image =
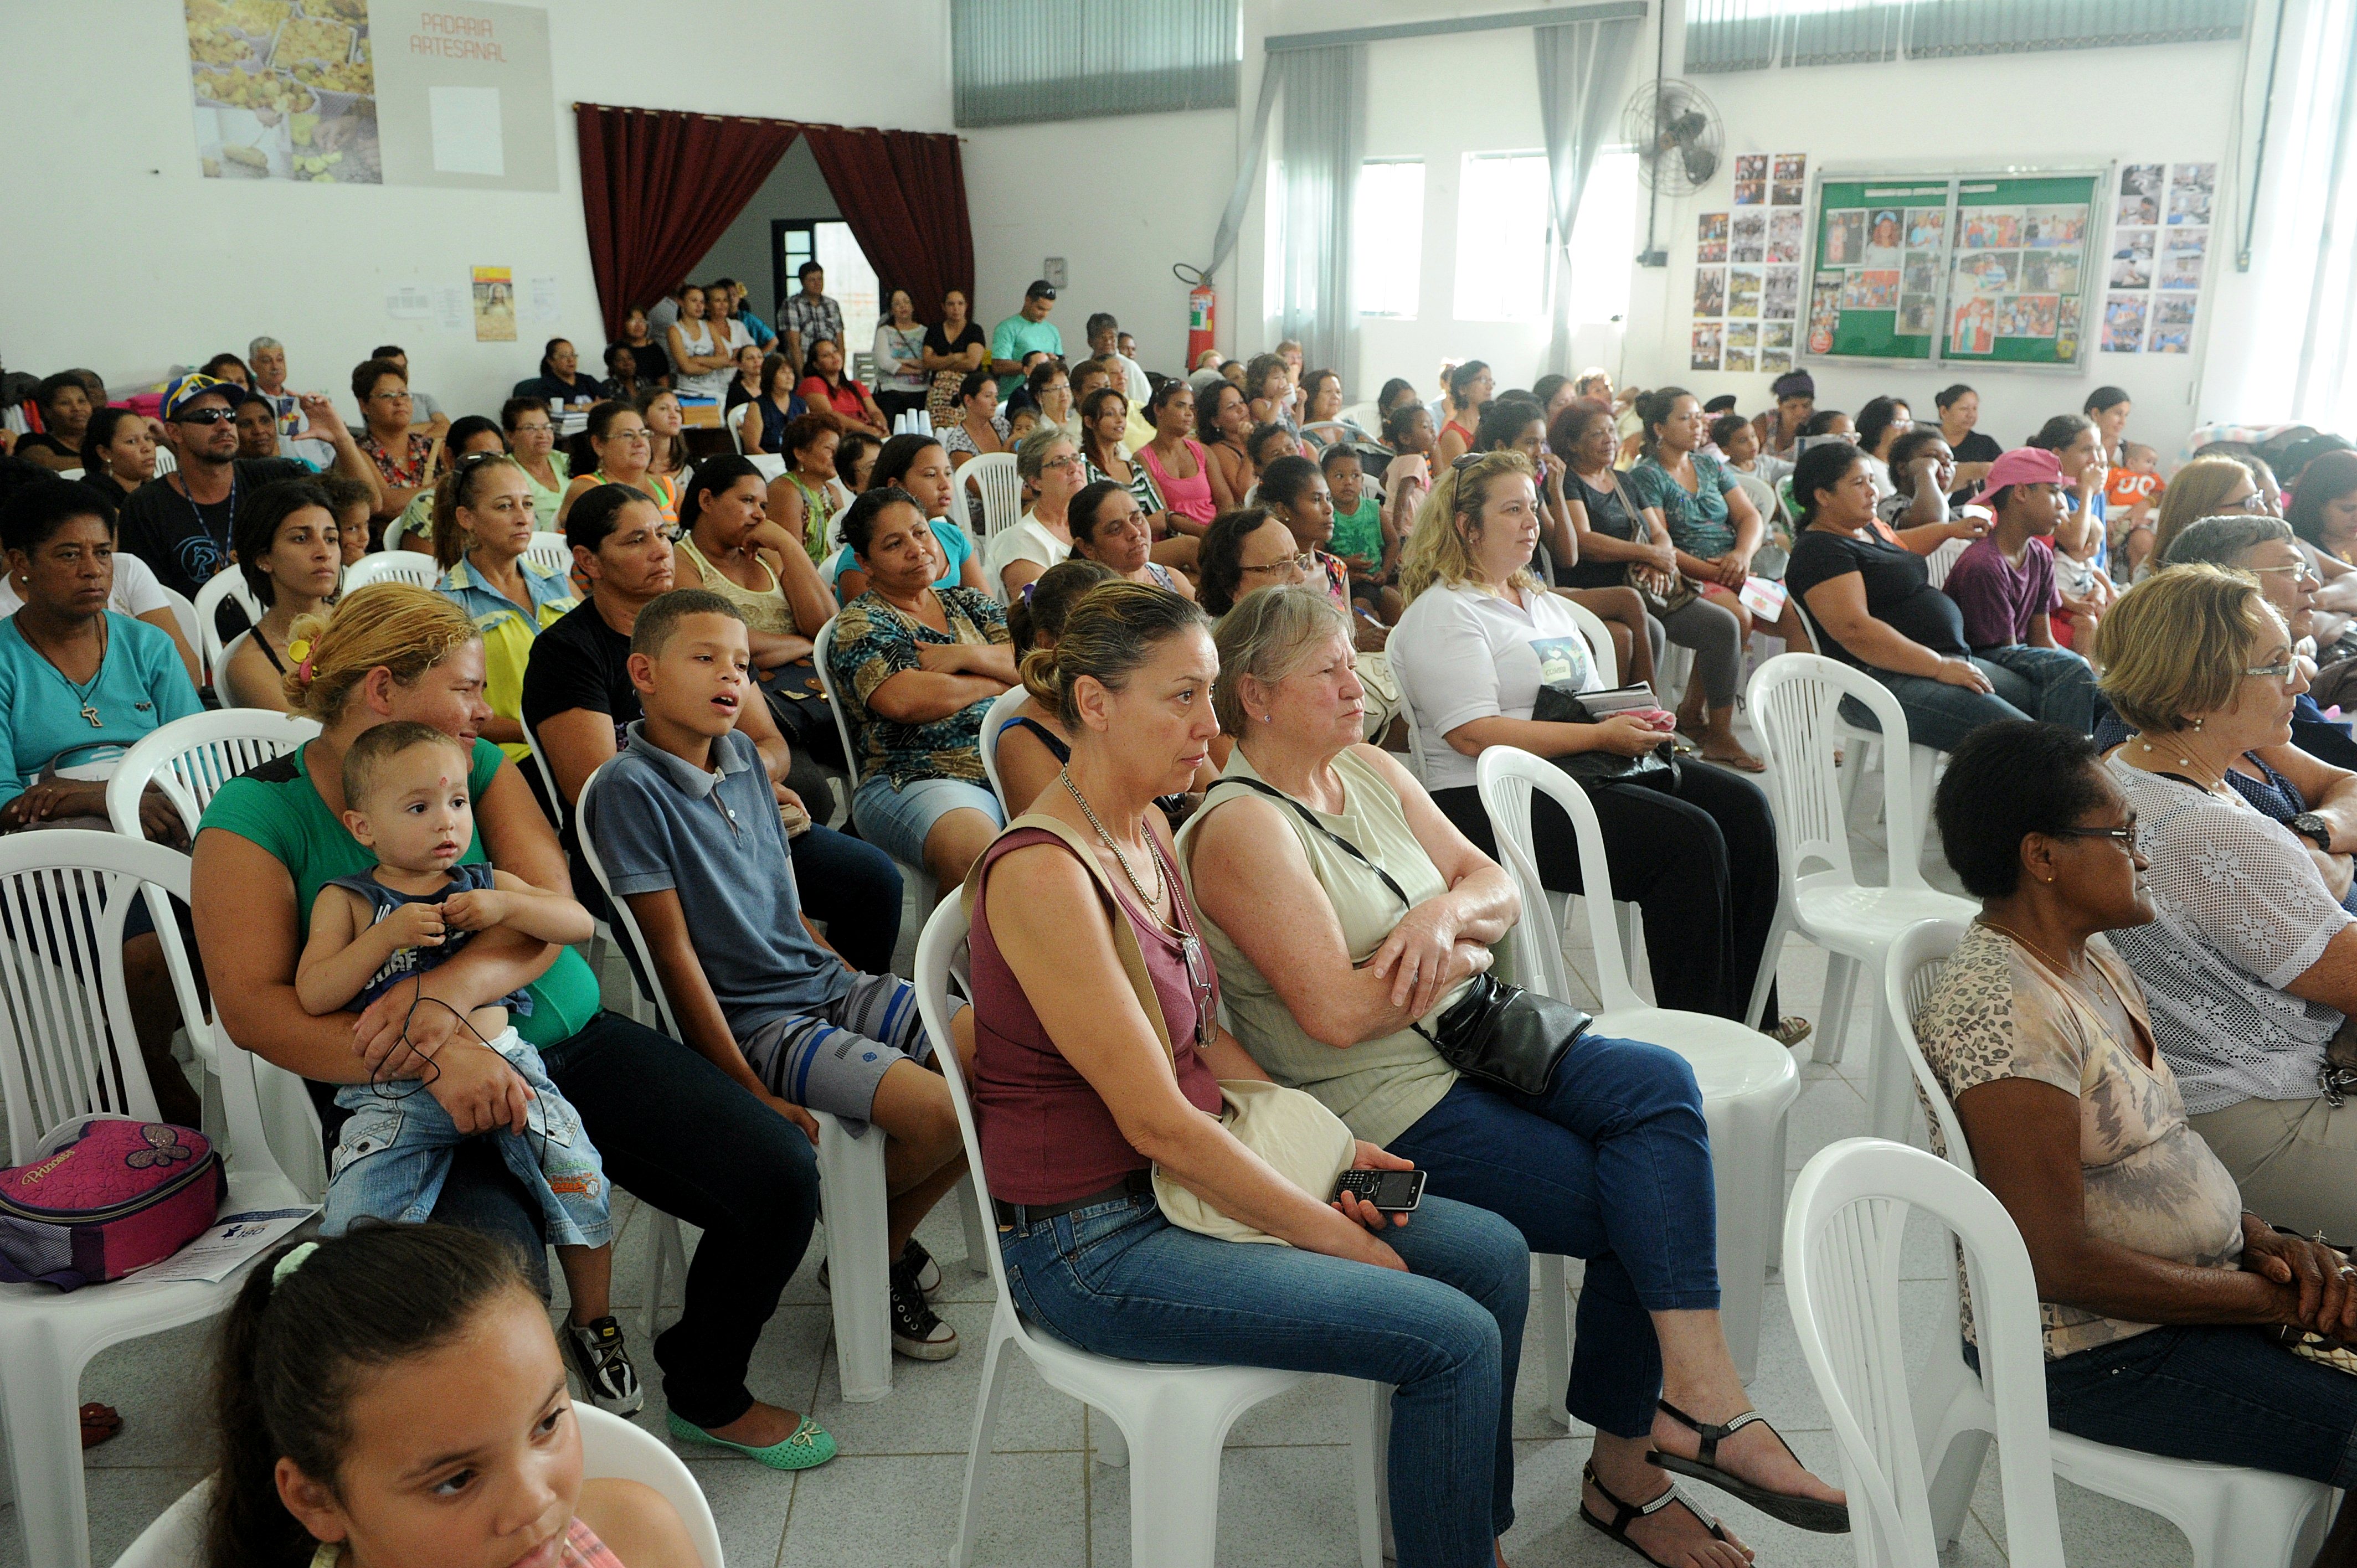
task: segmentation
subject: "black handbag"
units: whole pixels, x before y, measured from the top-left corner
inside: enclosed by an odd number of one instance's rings
[[[1671,741],[1666,737],[1655,747],[1634,757],[1601,751],[1578,752],[1546,759],[1591,791],[1605,784],[1633,784],[1673,794],[1680,783],[1679,768]],[[1577,693],[1559,683],[1545,682],[1539,685],[1532,716],[1534,722],[1588,724],[1598,722]]]
[[[1482,974],[1473,977],[1466,995],[1442,1014],[1434,1031],[1410,1024],[1454,1069],[1488,1086],[1534,1098],[1546,1096],[1557,1069],[1574,1043],[1594,1022],[1586,1011]],[[1222,780],[1252,789],[1292,808],[1311,828],[1374,873],[1406,909],[1415,906],[1394,878],[1353,843],[1333,832],[1299,801],[1259,780],[1229,775]]]

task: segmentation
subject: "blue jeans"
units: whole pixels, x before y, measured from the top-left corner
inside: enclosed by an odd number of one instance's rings
[[[1651,1432],[1663,1377],[1659,1348],[1648,1313],[1665,1310],[1717,1310],[1720,1300],[1716,1271],[1715,1187],[1701,1099],[1690,1064],[1662,1047],[1589,1033],[1576,1042],[1544,1100],[1515,1095],[1463,1079],[1389,1147],[1427,1172],[1427,1191],[1490,1209],[1515,1225],[1533,1251],[1587,1259],[1566,1402],[1574,1416],[1614,1435],[1637,1439]]]
[[[1897,696],[1908,722],[1910,741],[1951,752],[1969,735],[1988,723],[2034,718],[2063,725],[2083,735],[2091,731],[2094,688],[2091,671],[2084,659],[2068,650],[2017,646],[1979,650],[1970,660],[1993,684],[1993,694],[1933,680],[1869,667],[1867,671]],[[1844,719],[1863,729],[1878,729],[1864,705],[1845,697],[1840,710]]]
[[[2050,1423],[2055,1428],[2099,1443],[2175,1458],[2228,1464],[2301,1477],[2344,1489],[2357,1486],[2357,1377],[2298,1358],[2255,1327],[2165,1325],[2128,1338],[2045,1362]],[[1968,1344],[1964,1358],[1977,1369],[1978,1351]]]
[[[1150,1196],[1116,1199],[998,1233],[1013,1295],[1028,1320],[1092,1353],[1144,1362],[1253,1366],[1346,1376],[1394,1385],[1388,1482],[1399,1568],[1490,1568],[1493,1540],[1512,1524],[1512,1394],[1529,1299],[1528,1252],[1509,1225],[1485,1211],[1428,1196],[1407,1226],[1384,1234],[1412,1273],[1405,1274],[1285,1246],[1223,1242],[1169,1224]]]

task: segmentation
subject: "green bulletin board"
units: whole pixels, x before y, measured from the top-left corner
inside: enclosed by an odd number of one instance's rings
[[[1811,280],[1802,358],[1926,364],[1994,363],[2072,368],[2083,360],[2101,258],[2096,247],[2108,170],[2021,175],[1828,176],[1819,179],[1813,210]]]

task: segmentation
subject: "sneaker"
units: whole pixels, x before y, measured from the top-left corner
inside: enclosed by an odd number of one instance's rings
[[[912,1238],[906,1245],[899,1260],[902,1266],[914,1269],[916,1284],[930,1300],[940,1289],[943,1279],[939,1266],[920,1242]]]
[[[905,1258],[892,1267],[889,1297],[893,1348],[898,1353],[914,1359],[934,1361],[951,1359],[960,1347],[956,1332],[931,1310],[918,1282],[919,1270]]]
[[[588,1400],[599,1409],[625,1417],[638,1412],[643,1405],[643,1391],[628,1353],[620,1326],[615,1316],[608,1316],[585,1326],[566,1324],[563,1338]]]
[[[921,1244],[912,1238],[906,1245],[899,1264],[915,1268],[917,1285],[929,1299],[941,1288],[942,1277],[938,1264]],[[831,1290],[829,1260],[823,1259],[817,1278],[820,1288]]]

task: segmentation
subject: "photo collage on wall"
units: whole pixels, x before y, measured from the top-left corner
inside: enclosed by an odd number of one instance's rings
[[[2082,331],[2080,294],[2089,247],[2091,213],[2085,205],[1984,205],[1972,201],[1973,187],[1961,189],[1950,281],[1945,352],[1983,357],[1996,352],[1999,339],[2043,339],[2051,343],[2055,359],[2068,362],[2078,358]]]
[[[1781,374],[1792,370],[1799,314],[1807,160],[1805,154],[1743,154],[1735,157],[1732,209],[1698,215],[1689,369]]]
[[[2217,167],[2215,163],[2147,164],[2122,166],[2107,274],[2101,349],[2107,353],[2189,353],[2212,221]]]

